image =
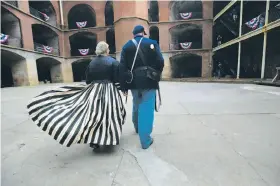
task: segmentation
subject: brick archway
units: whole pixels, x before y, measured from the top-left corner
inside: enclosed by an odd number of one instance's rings
[[[96,25],[96,14],[94,9],[90,6],[86,4],[78,4],[74,6],[73,6],[68,13],[68,28],[71,29],[86,28],[91,27],[95,27]]]
[[[29,85],[28,78],[26,60],[24,57],[16,53],[12,52],[8,50],[1,49],[1,87],[11,87],[16,86]]]
[[[69,39],[71,50],[71,56],[79,56],[94,55],[97,43],[97,36],[95,33],[89,32],[77,32],[69,37]],[[85,50],[80,50],[83,49]]]
[[[169,49],[172,50],[182,50],[197,49],[201,49],[202,47],[202,27],[201,25],[185,23],[184,24],[180,24],[172,27],[169,29],[170,39],[170,45]]]
[[[46,26],[42,24],[33,24],[32,26],[32,30],[34,46],[34,50],[40,52],[50,54],[59,55],[59,41],[58,34],[53,30],[47,26]]]
[[[8,10],[2,6],[1,7],[1,34],[5,34],[3,35],[3,39],[1,35],[1,44],[9,45],[15,47],[21,48],[22,46],[22,40],[21,23],[20,19]]]
[[[89,59],[80,59],[76,61],[75,60],[72,64],[72,69],[74,82],[79,82],[87,80],[86,79],[86,75],[85,77],[86,70],[88,66],[91,61],[91,59],[87,58]]]
[[[202,75],[202,58],[200,55],[189,53],[180,53],[170,57],[171,73],[171,77],[174,78],[184,78],[197,77],[201,77]]]
[[[105,14],[105,26],[110,26],[114,24],[114,14],[113,1],[109,0],[107,0],[106,4],[105,5],[104,16]]]
[[[53,58],[49,57],[43,57],[37,59],[36,62],[38,77],[38,81],[41,82],[47,83],[48,80],[51,83],[57,83],[62,82],[62,75],[61,62]]]
[[[29,9],[31,14],[36,17],[44,21],[45,21],[54,26],[57,26],[57,16],[56,11],[51,1],[50,0],[38,1],[29,0]]]
[[[169,19],[170,21],[181,20],[198,19],[202,19],[203,17],[203,5],[202,1],[198,0],[194,1],[171,1],[169,4]]]

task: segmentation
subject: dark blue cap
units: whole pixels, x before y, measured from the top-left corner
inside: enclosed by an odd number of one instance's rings
[[[139,34],[140,33],[144,33],[144,35],[147,35],[145,31],[143,26],[142,25],[138,25],[134,27],[133,31],[133,35]]]

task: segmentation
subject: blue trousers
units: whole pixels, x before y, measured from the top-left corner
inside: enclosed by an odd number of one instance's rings
[[[156,92],[155,88],[150,90],[131,90],[133,98],[133,107],[132,120],[136,131],[139,135],[142,148],[148,148],[152,140],[151,135],[153,127],[154,118],[155,102],[156,96]]]

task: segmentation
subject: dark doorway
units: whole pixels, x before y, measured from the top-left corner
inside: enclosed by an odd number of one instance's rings
[[[196,19],[200,19],[203,17],[202,10],[202,2],[199,0],[195,0],[197,1],[171,1],[170,3],[170,7],[171,15],[170,17],[171,21],[180,20]]]
[[[157,26],[151,26],[149,30],[150,39],[156,40],[159,45],[159,30]]]
[[[239,43],[235,44],[217,51],[213,57],[213,68],[212,75],[213,77],[222,78],[235,78],[237,77],[237,73],[238,55],[238,44]]]
[[[149,22],[159,22],[159,14],[158,1],[156,0],[150,0],[149,3],[148,15],[149,17]]]
[[[269,79],[273,79],[275,76],[277,72],[276,71],[276,67],[280,67],[280,29],[279,27],[269,31],[267,35],[267,44],[266,53],[265,72],[265,78]]]
[[[110,54],[114,54],[116,52],[115,39],[115,33],[114,29],[109,29],[106,33],[106,41],[109,46]]]
[[[96,15],[94,10],[91,6],[84,4],[79,4],[73,7],[72,7],[68,14],[68,25],[69,29],[75,29],[82,28],[95,27],[96,25]]]
[[[79,32],[75,34],[71,36],[70,35],[69,41],[70,39],[71,55],[72,56],[79,56],[94,55],[97,43],[97,38],[96,34],[89,32]]]
[[[171,28],[170,30],[171,38],[171,44],[170,49],[173,50],[177,50],[194,49],[198,49],[202,48],[202,28],[200,25],[188,24],[182,24]]]
[[[261,70],[263,45],[263,41],[264,35],[260,34],[258,35],[248,39],[241,42],[241,51],[240,74],[240,78],[260,78],[261,76]]]
[[[201,77],[202,63],[202,57],[194,54],[190,54],[186,53],[185,54],[181,54],[174,56],[170,58],[171,68],[172,71],[171,76],[173,78],[186,78],[197,77]]]
[[[13,87],[14,85],[12,73],[12,71],[11,67],[5,64],[2,64],[1,62],[1,88],[6,87]]]
[[[39,82],[43,82],[45,83],[49,82],[52,83],[57,83],[62,81],[61,72],[61,63],[58,61],[52,58],[46,57],[42,57],[44,58],[37,59],[36,61],[38,77]]]
[[[39,52],[51,54],[59,55],[59,42],[57,33],[48,27],[44,25],[38,24],[33,24],[32,27],[33,39],[34,45],[34,49]]]
[[[86,79],[85,73],[88,66],[91,61],[91,59],[82,59],[84,60],[80,60],[72,63],[72,67],[74,82],[78,82],[85,81]]]
[[[114,24],[114,14],[113,5],[113,1],[107,1],[105,7],[105,24],[106,26],[110,26]]]
[[[21,48],[22,47],[22,43],[21,24],[19,19],[13,14],[9,11],[3,7],[1,7],[1,44],[3,44]]]
[[[55,26],[57,25],[56,17],[56,13],[54,8],[52,4],[49,0],[39,1],[34,1],[29,0],[29,5],[30,13],[34,16],[42,20],[47,22],[52,25]]]
[[[22,85],[26,85],[27,83],[26,79],[27,75],[26,70],[26,63],[25,58],[17,54],[10,51],[1,49],[1,88],[4,87],[10,87]]]

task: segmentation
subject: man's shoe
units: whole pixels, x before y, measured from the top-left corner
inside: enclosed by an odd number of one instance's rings
[[[147,149],[152,145],[154,141],[152,137],[151,142],[149,145],[150,146],[144,147],[141,148],[143,149]]]

